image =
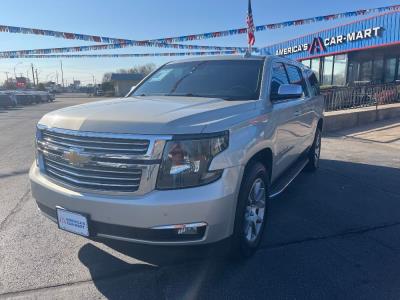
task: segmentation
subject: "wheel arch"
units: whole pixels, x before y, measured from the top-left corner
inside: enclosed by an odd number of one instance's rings
[[[266,168],[268,172],[269,178],[271,180],[273,161],[273,154],[271,149],[269,148],[264,148],[253,155],[247,162],[245,166],[244,172],[243,176],[244,175],[250,166],[255,162],[261,162]]]
[[[321,118],[318,120],[317,129],[318,127],[321,131],[321,133],[323,129],[323,125],[324,121],[323,118]]]

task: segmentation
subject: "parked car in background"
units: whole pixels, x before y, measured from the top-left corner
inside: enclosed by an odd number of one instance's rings
[[[55,96],[56,92],[55,91],[51,91],[49,92],[50,100],[51,102],[55,101]]]
[[[37,96],[38,94],[40,98],[42,103],[54,101],[51,98],[51,96],[49,92],[45,91],[37,91]]]
[[[15,97],[17,101],[18,105],[29,105],[34,103],[35,101],[35,97],[31,94],[26,92],[18,91],[9,91],[9,93],[13,94]]]
[[[6,108],[7,107],[15,107],[17,106],[17,102],[16,97],[12,94],[2,91],[0,93],[0,107]]]
[[[314,171],[319,167],[324,100],[319,91],[318,81],[314,73],[298,62],[275,56],[218,56],[185,60],[166,64],[140,83],[129,97],[65,108],[45,115],[38,123],[36,136],[37,158],[30,171],[32,193],[42,213],[58,224],[60,229],[91,238],[106,238],[138,243],[176,246],[205,244],[229,239],[233,256],[245,257],[252,255],[260,244],[268,214],[269,200],[282,192],[303,169]]]

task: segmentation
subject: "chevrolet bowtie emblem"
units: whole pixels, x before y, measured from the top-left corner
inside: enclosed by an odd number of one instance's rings
[[[72,149],[68,151],[65,151],[63,155],[63,158],[68,161],[71,165],[76,166],[81,166],[90,162],[91,158],[88,156],[83,154],[83,149],[75,148],[77,149]]]

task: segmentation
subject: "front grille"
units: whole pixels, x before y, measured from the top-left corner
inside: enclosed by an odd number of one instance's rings
[[[66,184],[80,188],[116,192],[136,192],[139,188],[142,176],[142,167],[136,162],[147,153],[149,147],[150,141],[143,139],[133,139],[128,135],[119,135],[90,133],[74,131],[49,130],[45,129],[40,131],[37,142],[39,152],[43,155],[43,172],[48,176]]]

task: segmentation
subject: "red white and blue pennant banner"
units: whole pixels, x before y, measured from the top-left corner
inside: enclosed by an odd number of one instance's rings
[[[40,58],[38,59],[49,58],[56,58],[60,59],[61,58],[120,58],[143,57],[158,57],[189,56],[195,56],[218,55],[230,55],[238,52],[232,51],[203,51],[201,52],[183,52],[161,53],[143,53],[121,54],[67,54],[63,55],[59,54],[49,55],[19,55],[4,57],[0,57],[0,59],[17,58],[26,58],[33,59]]]
[[[189,41],[215,38],[243,34],[248,32],[247,28],[232,29],[228,30],[166,38],[142,41],[83,34],[40,29],[0,25],[0,32],[3,32],[49,36],[66,39],[76,40],[90,41],[107,44],[84,46],[22,50],[0,52],[2,58],[21,55],[48,54],[88,51],[96,50],[115,49],[137,46],[195,50],[233,51],[238,52],[244,52],[247,48],[239,47],[226,47],[210,46],[188,45],[177,44],[177,43]],[[282,28],[338,19],[355,17],[375,13],[382,13],[387,12],[400,11],[400,5],[387,6],[375,8],[358,10],[328,15],[269,24],[256,26],[254,31],[259,31],[272,30]],[[257,52],[259,50],[253,47],[253,51]]]
[[[0,51],[0,58],[15,56],[25,55],[48,54],[69,53],[73,52],[94,51],[98,50],[119,49],[136,46],[132,43],[128,42],[129,43],[108,44],[94,45],[82,46],[66,47],[54,48],[32,49],[26,50],[4,51]],[[219,51],[225,51],[244,52],[247,48],[237,47],[227,47],[209,46],[187,45],[167,44],[169,45],[161,44],[157,44],[157,47],[163,48],[167,48],[197,50],[203,50],[210,51],[208,50]],[[168,46],[170,47],[163,47]]]
[[[18,33],[57,37],[65,39],[89,41],[110,44],[121,44],[128,43],[133,46],[160,47],[168,47],[167,44],[184,42],[188,41],[208,39],[247,33],[247,28],[243,28],[189,35],[141,41],[92,35],[57,31],[31,28],[10,26],[6,25],[0,25],[0,32]],[[282,22],[256,26],[255,31],[262,31],[313,23],[338,19],[355,17],[368,14],[395,11],[400,11],[400,5],[389,6],[359,10],[340,13],[308,18]],[[159,46],[160,44],[164,46]]]

